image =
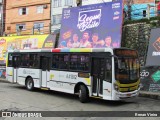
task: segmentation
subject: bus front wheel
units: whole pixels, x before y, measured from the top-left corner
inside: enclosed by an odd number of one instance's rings
[[[80,85],[79,92],[79,96],[80,102],[84,103],[87,102],[88,102],[89,97],[86,87],[84,85]]]
[[[26,88],[31,91],[34,89],[34,85],[33,80],[32,78],[27,78],[26,84]]]

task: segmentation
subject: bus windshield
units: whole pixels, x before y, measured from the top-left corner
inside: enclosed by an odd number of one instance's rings
[[[129,56],[126,55],[122,53],[123,54],[119,55],[117,53],[117,57],[119,57],[115,59],[115,72],[116,80],[118,80],[122,83],[131,83],[137,81],[139,78],[139,61],[138,56],[139,55],[135,56],[135,52],[133,56],[132,55],[132,54],[129,54]],[[132,51],[130,51],[130,53],[134,52]],[[128,49],[127,51],[129,51]]]

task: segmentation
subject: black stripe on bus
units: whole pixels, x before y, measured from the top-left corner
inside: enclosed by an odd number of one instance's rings
[[[72,84],[78,84],[76,83],[65,82],[53,80],[49,80],[51,81],[47,81],[48,82],[52,81],[55,82],[65,83]],[[87,85],[85,86],[89,86],[91,85]]]
[[[6,76],[14,76],[12,75],[6,74],[8,75]]]
[[[22,76],[18,76],[18,77],[25,78],[27,77]],[[35,79],[41,79],[39,78],[32,78]]]

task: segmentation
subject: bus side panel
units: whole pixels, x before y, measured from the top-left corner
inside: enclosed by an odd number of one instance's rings
[[[59,91],[58,87],[59,89],[59,83],[58,85],[59,81],[59,71],[54,70],[50,70],[49,82],[47,82],[48,89],[49,87],[52,91],[53,90]]]
[[[106,82],[107,81],[103,81],[103,99],[108,100],[112,100],[112,83]]]
[[[33,76],[34,86],[34,87],[39,88],[41,87],[41,70],[39,69],[34,69],[35,75]]]
[[[6,70],[7,75],[7,79],[8,81],[13,83],[13,77],[14,73],[13,69],[14,71],[13,67],[7,67]]]
[[[76,72],[72,72],[60,71],[59,72],[59,81],[58,79],[57,81],[58,77],[53,76],[55,77],[51,79],[52,83],[51,82],[51,86],[53,86],[51,89],[63,92],[74,94],[74,89],[76,84],[80,82],[86,85],[87,86],[89,86],[91,85],[91,77],[89,76],[88,78],[80,77],[77,75],[80,73]],[[57,74],[55,73],[59,71],[56,71],[53,72],[53,71],[51,72],[55,75]],[[89,87],[89,91],[90,91],[90,87]]]
[[[33,79],[34,83],[34,87],[38,87],[39,88],[41,83],[40,80],[41,76],[40,78],[40,70],[39,69],[35,69],[23,68],[19,68],[18,71],[18,78],[17,83],[23,85],[25,85],[25,81],[28,76],[29,76]]]

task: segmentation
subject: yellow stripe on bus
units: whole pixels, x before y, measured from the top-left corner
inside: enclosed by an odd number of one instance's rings
[[[117,80],[116,83],[118,86],[119,87],[132,87],[137,85],[141,82],[140,81],[139,79],[137,82],[129,84],[120,84],[119,80],[118,82]]]
[[[89,78],[85,78],[85,82],[86,81],[88,85],[91,85],[91,79]]]

